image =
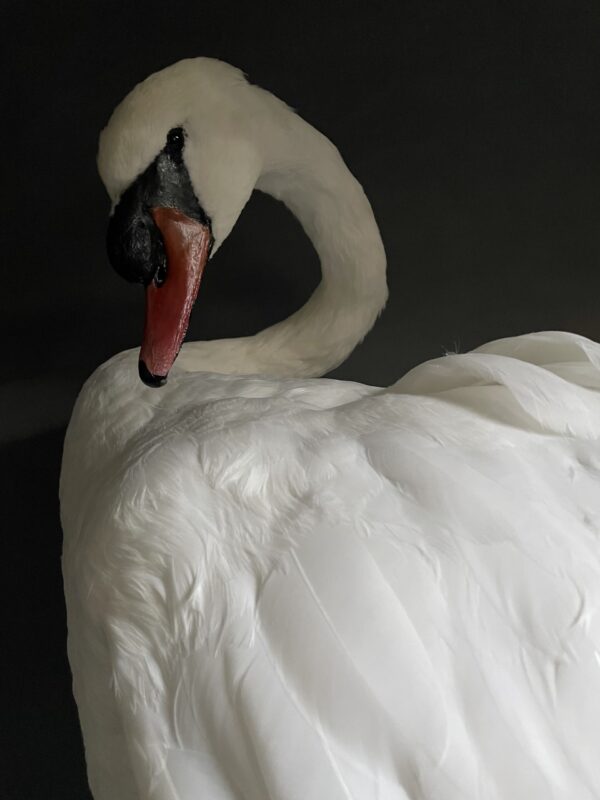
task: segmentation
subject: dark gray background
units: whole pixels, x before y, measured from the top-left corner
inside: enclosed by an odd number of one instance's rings
[[[335,375],[378,384],[388,384],[418,362],[452,349],[466,350],[490,339],[540,329],[569,329],[600,340],[600,230],[599,136],[600,132],[600,3],[576,0],[528,2],[304,2],[297,4],[255,2],[56,2],[1,5],[5,85],[2,106],[2,244],[0,434],[4,522],[3,543],[6,671],[0,792],[3,798],[87,798],[80,741],[65,654],[65,628],[61,581],[57,481],[64,428],[79,386],[96,365],[117,351],[140,343],[143,294],[110,272],[103,248],[108,203],[94,169],[97,135],[117,101],[145,75],[185,56],[217,56],[244,69],[252,80],[283,98],[336,143],[372,201],[388,254],[391,300],[375,331]],[[191,323],[190,338],[245,335],[289,314],[304,301],[319,278],[316,257],[296,222],[276,202],[257,194],[207,272]]]

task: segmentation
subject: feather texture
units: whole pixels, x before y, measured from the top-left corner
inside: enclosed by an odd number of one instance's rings
[[[65,542],[63,562],[69,626],[69,652],[93,792],[97,800],[338,800],[549,800],[592,800],[600,795],[600,345],[574,334],[548,332],[495,341],[470,353],[449,355],[420,365],[387,389],[331,380],[275,379],[187,372],[178,366],[161,392],[145,388],[136,378],[134,353],[120,354],[95,371],[78,399],[65,444],[61,496]]]

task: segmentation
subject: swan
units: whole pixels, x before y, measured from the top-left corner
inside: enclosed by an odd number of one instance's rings
[[[145,285],[146,313],[141,349],[118,354],[94,371],[77,399],[65,440],[60,489],[69,655],[91,789],[96,800],[546,800],[598,800],[600,784],[600,345],[578,334],[547,331],[493,341],[466,354],[449,354],[419,365],[387,389],[319,377],[340,363],[371,328],[387,299],[385,252],[369,202],[332,143],[278,99],[223,62],[201,57],[179,62],[143,80],[117,107],[100,137],[98,167],[112,203],[108,234],[109,259],[122,276]],[[296,215],[320,256],[323,280],[305,306],[287,319],[251,337],[181,344],[204,268],[226,238],[255,188],[278,198]]]

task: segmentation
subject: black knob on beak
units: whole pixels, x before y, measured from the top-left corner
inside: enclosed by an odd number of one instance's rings
[[[166,258],[162,236],[147,208],[135,202],[135,196],[128,198],[125,194],[116,208],[109,222],[107,234],[107,251],[110,263],[117,272],[128,281],[141,283],[147,285],[157,276],[164,276],[166,269]]]

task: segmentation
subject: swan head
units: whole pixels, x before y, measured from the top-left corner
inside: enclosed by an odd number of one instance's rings
[[[267,94],[249,84],[238,69],[211,58],[186,59],[150,76],[134,88],[117,107],[99,138],[98,170],[113,204],[107,234],[107,249],[112,266],[125,278],[146,285],[146,314],[140,360],[140,378],[151,387],[164,384],[184,338],[205,265],[230,232],[250,196],[263,167],[260,105]]]

